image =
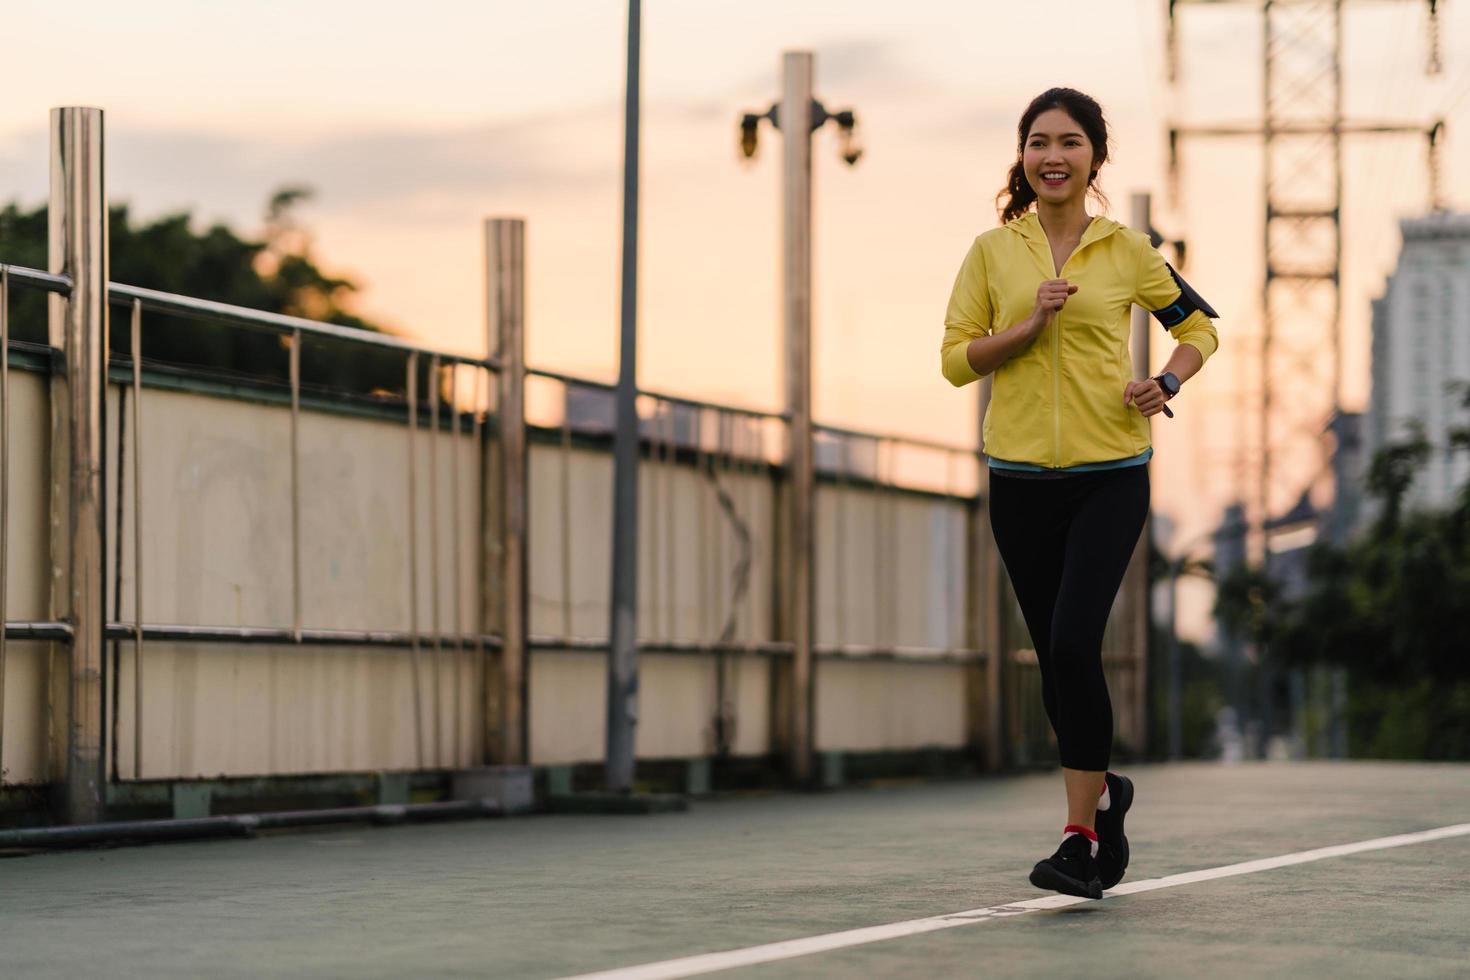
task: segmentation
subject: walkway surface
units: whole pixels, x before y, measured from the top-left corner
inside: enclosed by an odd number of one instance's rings
[[[432,825],[324,830],[233,840],[38,855],[0,861],[0,975],[19,977],[557,977],[629,967],[998,907],[962,921],[868,933],[875,940],[851,946],[851,937],[806,944],[799,956],[764,962],[761,951],[743,953],[721,977],[1470,977],[1470,825],[1470,765],[1310,763],[1141,767],[1131,771],[1139,793],[1129,824],[1134,857],[1124,884],[1456,825],[1444,836],[1208,879],[1186,877],[1100,901],[1037,909],[1021,905],[1042,895],[1025,880],[1030,865],[1053,848],[1062,816],[1060,777],[1052,774],[802,795],[736,797],[697,802],[689,813],[653,816],[545,816]],[[667,965],[624,974],[639,977],[689,975]]]

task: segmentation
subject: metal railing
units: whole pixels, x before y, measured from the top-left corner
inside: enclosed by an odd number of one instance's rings
[[[467,413],[472,443],[479,447],[487,410],[478,376],[501,369],[498,357],[477,358],[439,350],[388,335],[110,282],[107,302],[130,312],[131,358],[109,357],[110,365],[130,368],[133,475],[133,616],[131,622],[106,621],[102,639],[133,642],[134,770],[142,771],[144,641],[287,646],[345,646],[411,649],[417,659],[421,643],[433,646],[432,670],[437,681],[445,645],[452,645],[457,670],[469,648],[478,656],[501,647],[501,637],[479,630],[465,631],[460,561],[454,562],[453,586],[453,629],[441,630],[437,551],[443,529],[436,486],[441,431],[441,386],[448,388],[451,418],[448,424],[451,442],[463,437]],[[143,621],[145,586],[142,561],[144,477],[141,423],[144,310],[268,332],[287,339],[290,398],[290,498],[292,624],[288,627],[171,624]],[[409,631],[313,629],[304,625],[301,595],[300,446],[301,388],[300,353],[304,337],[315,337],[403,353],[406,363],[407,474],[410,485],[408,583],[412,620]],[[0,749],[3,753],[5,639],[71,641],[76,632],[67,621],[11,622],[6,615],[9,506],[9,314],[11,285],[69,296],[70,278],[12,265],[0,265],[0,452],[0,621],[6,623],[0,641]],[[421,423],[417,386],[419,357],[429,359],[429,521],[432,579],[428,597],[433,609],[429,634],[421,634],[417,620],[418,519],[415,486],[418,479],[416,438]],[[460,454],[452,449],[450,472],[450,540],[461,540],[459,505]],[[460,405],[460,376],[464,367],[476,372],[467,410]],[[422,719],[416,719],[417,755],[423,766]],[[119,716],[112,712],[114,737]]]
[[[142,772],[145,642],[178,642],[256,646],[343,646],[408,649],[415,655],[415,711],[422,711],[418,658],[422,646],[432,649],[434,732],[441,712],[438,677],[447,645],[457,666],[469,648],[477,658],[503,647],[501,635],[463,628],[463,588],[458,560],[452,576],[454,629],[441,630],[439,444],[443,430],[441,388],[448,388],[451,439],[462,438],[464,413],[470,416],[471,443],[481,449],[489,414],[480,379],[503,368],[500,357],[474,357],[443,351],[393,336],[111,282],[107,302],[129,312],[130,356],[110,355],[110,366],[127,370],[132,466],[133,599],[131,620],[107,620],[103,639],[132,644],[134,774]],[[146,622],[143,552],[146,475],[142,429],[145,311],[270,333],[287,340],[290,411],[291,625],[240,626]],[[408,498],[408,631],[317,629],[306,626],[302,602],[300,442],[302,342],[309,337],[394,351],[404,355]],[[723,536],[707,534],[716,508],[744,526],[745,552],[736,563],[738,581],[715,630],[716,590],[704,579],[699,595],[711,597],[697,638],[678,638],[670,625],[672,603],[662,603],[664,622],[654,622],[639,647],[649,653],[789,658],[792,642],[760,638],[748,589],[760,533],[753,523],[755,483],[779,478],[779,453],[767,445],[766,428],[788,424],[785,415],[645,390],[639,396],[647,411],[643,436],[644,459],[653,466],[653,547],[667,559],[674,539],[671,483],[676,466],[707,475],[713,491],[701,500],[701,577],[724,564]],[[838,527],[847,528],[847,493],[857,486],[872,489],[880,501],[902,491],[892,459],[899,446],[940,453],[946,457],[944,499],[974,505],[979,496],[953,490],[955,456],[975,460],[974,451],[933,441],[825,425],[816,427],[817,436],[837,448],[836,458],[817,471],[837,487]],[[838,641],[814,647],[819,659],[954,664],[981,661],[982,652],[959,645],[932,647],[897,644],[894,635],[892,564],[892,519],[880,530],[873,579],[880,626],[872,643],[854,643],[845,634],[846,616],[838,615]],[[579,635],[571,628],[570,479],[568,460],[574,438],[599,434],[598,425],[576,426],[569,410],[559,424],[563,627],[559,635],[528,635],[529,648],[606,651],[607,637]],[[425,632],[419,620],[418,483],[427,477],[431,619]],[[8,313],[10,285],[68,295],[69,278],[6,264],[0,267],[0,306]],[[5,622],[6,638],[70,642],[75,630],[68,621]],[[525,374],[573,389],[612,393],[612,384],[536,368]],[[451,452],[449,535],[461,540],[459,452]],[[841,553],[848,535],[836,534],[838,606],[846,604],[848,563]],[[675,579],[668,560],[652,562],[654,595],[665,595]],[[414,463],[426,400],[430,443],[426,475]],[[0,479],[0,549],[8,527],[8,481]],[[466,369],[473,372],[469,410],[460,409],[460,375]],[[9,419],[8,404],[0,428],[0,464],[5,466]],[[420,359],[429,360],[427,399],[418,392]],[[115,754],[119,712],[112,711],[113,778],[121,778]],[[416,717],[416,756],[424,766],[423,718]],[[855,444],[871,446],[871,466],[856,464]],[[8,556],[0,550],[0,616]],[[9,369],[0,370],[0,402],[8,397]],[[8,342],[8,316],[0,313],[0,335]],[[4,641],[0,639],[0,682],[3,686]],[[946,624],[953,621],[946,590]],[[692,418],[692,431],[678,427]]]
[[[72,282],[66,277],[0,264],[0,765],[3,765],[5,736],[5,682],[7,673],[9,640],[38,640],[70,643],[74,635],[72,625],[63,621],[11,622],[8,615],[9,557],[11,411],[10,406],[10,302],[12,285],[64,296],[70,296]],[[3,768],[0,768],[0,785],[3,785]]]
[[[731,606],[741,605],[742,620],[726,615],[720,630],[702,619],[696,639],[675,639],[672,559],[676,517],[671,486],[675,470],[681,466],[706,477],[710,491],[699,498],[697,592],[715,607],[719,593],[709,585],[710,566],[724,567],[723,536],[712,534],[707,511],[720,509],[741,539],[755,532],[753,493],[756,481],[780,479],[780,453],[767,445],[767,429],[788,423],[784,413],[721,404],[690,397],[641,389],[641,452],[653,472],[648,476],[654,557],[650,569],[654,607],[664,618],[648,624],[651,637],[639,640],[640,649],[657,653],[740,654],[787,657],[794,647],[789,641],[758,639],[748,588],[759,541],[752,539],[735,565]],[[816,435],[837,450],[829,463],[818,462],[818,477],[837,488],[838,527],[846,529],[847,494],[860,487],[870,488],[879,496],[878,513],[887,517],[898,492],[922,492],[958,506],[977,506],[979,494],[954,489],[955,459],[977,460],[975,450],[930,440],[818,424]],[[560,635],[532,635],[533,648],[602,651],[609,647],[606,637],[578,635],[573,626],[570,541],[571,455],[576,437],[611,432],[611,420],[596,409],[611,411],[612,384],[539,368],[527,370],[527,376],[559,384],[563,390],[561,419],[546,428],[557,437],[561,548]],[[871,644],[851,643],[844,637],[846,617],[838,613],[838,642],[815,645],[819,659],[890,660],[954,664],[984,659],[982,652],[959,645],[921,646],[899,644],[896,639],[892,567],[894,523],[890,518],[875,554],[874,607],[885,610],[883,624]],[[945,481],[937,491],[900,485],[892,456],[899,446],[945,455]],[[841,553],[848,535],[840,530],[832,539],[839,552],[834,575],[840,608],[845,605],[849,564]],[[856,441],[871,444],[876,465],[862,473],[851,447]],[[580,407],[573,391],[606,393],[606,405]],[[944,623],[953,622],[952,590],[945,589]],[[953,564],[954,551],[945,554],[946,568]],[[739,480],[739,496],[726,485]],[[946,548],[958,547],[946,536]]]
[[[501,369],[498,357],[477,358],[438,350],[389,335],[118,284],[110,284],[110,303],[131,309],[134,433],[134,452],[139,453],[137,415],[141,392],[141,313],[145,310],[256,329],[287,338],[291,416],[291,496],[293,624],[284,642],[301,644],[354,642],[366,646],[410,646],[417,629],[405,634],[380,631],[314,631],[303,628],[301,599],[299,441],[302,390],[300,354],[304,337],[326,338],[405,354],[405,374],[408,474],[411,485],[416,481],[415,450],[421,400],[417,392],[419,357],[428,357],[430,385],[427,395],[430,464],[428,478],[432,486],[437,477],[438,436],[447,426],[452,439],[463,437],[463,415],[469,415],[472,437],[478,445],[483,415],[479,383],[473,385],[469,410],[460,409],[458,383],[461,367],[492,373]],[[451,455],[451,495],[457,505],[451,519],[451,535],[457,539],[460,533],[457,507],[458,455]],[[430,549],[438,548],[437,494],[429,493]],[[232,639],[226,628],[211,628],[208,633],[190,637],[207,641]],[[448,388],[452,417],[447,423],[441,418],[442,390]],[[410,557],[417,555],[416,523],[409,521]],[[145,637],[154,629],[180,631],[185,627],[142,625]],[[241,638],[258,635],[260,631],[241,627]],[[430,589],[437,610],[438,583]],[[440,632],[436,621],[430,633],[437,638]],[[462,638],[463,631],[457,628],[448,635]],[[141,485],[135,485],[135,498],[141,498]],[[114,358],[115,365],[128,363]],[[143,469],[135,465],[135,475]]]
[[[53,114],[53,234],[87,237],[81,246],[69,239],[67,276],[0,264],[0,470],[9,466],[10,287],[39,290],[64,299],[52,302],[52,381],[119,379],[121,421],[131,419],[132,439],[117,438],[120,477],[125,450],[132,453],[133,602],[130,617],[108,617],[95,581],[82,613],[65,603],[55,621],[9,622],[6,615],[9,473],[0,471],[0,737],[3,733],[5,640],[45,640],[90,649],[113,642],[113,697],[121,674],[119,643],[133,648],[134,775],[141,773],[145,644],[181,642],[246,647],[358,647],[412,651],[415,758],[420,769],[460,763],[443,757],[441,671],[447,655],[458,679],[466,656],[498,652],[499,730],[487,729],[487,753],[502,761],[526,762],[527,650],[606,651],[606,632],[576,629],[571,581],[572,459],[575,444],[611,440],[611,420],[574,415],[574,394],[612,396],[614,385],[523,364],[523,226],[511,218],[486,222],[491,357],[467,357],[394,336],[106,281],[105,219],[100,176],[62,179],[55,155],[100,159],[100,110],[59,110]],[[654,519],[648,530],[656,614],[638,645],[645,652],[717,657],[720,712],[726,711],[726,666],[752,656],[801,662],[808,652],[817,659],[966,665],[967,684],[984,686],[987,721],[968,720],[970,739],[985,742],[997,766],[1008,673],[993,651],[1016,647],[1004,626],[986,625],[1000,607],[1000,573],[984,525],[985,479],[979,448],[830,425],[673,394],[642,391],[642,446]],[[289,390],[290,624],[248,626],[150,622],[145,619],[144,511],[147,476],[142,433],[146,337],[149,316],[181,317],[283,338]],[[407,501],[408,630],[312,628],[303,600],[301,440],[303,343],[370,346],[402,357]],[[799,628],[759,619],[751,585],[760,570],[782,590],[793,574],[810,585],[809,571],[794,571],[790,554],[777,569],[776,537],[793,533],[774,507],[778,482],[785,497],[807,495],[801,511],[813,514],[817,483],[835,491],[832,580],[838,610],[835,642],[800,647]],[[529,632],[526,566],[526,381],[562,385],[561,420],[534,427],[559,449],[561,584],[560,628],[549,635]],[[916,496],[943,503],[943,512],[964,534],[943,534],[939,641],[927,646],[900,642],[900,509]],[[483,476],[493,453],[500,453],[499,483],[481,490],[479,599],[472,629],[465,628],[465,586],[459,557],[444,582],[439,550],[446,529],[457,549],[463,537],[461,449],[467,429]],[[676,487],[687,472],[701,481],[693,574],[698,598],[692,626],[681,620],[671,596],[690,585],[677,566]],[[105,487],[92,498],[78,479],[101,471],[100,436],[84,428],[82,448],[97,465],[52,459],[52,502],[81,501],[99,522]],[[871,595],[855,595],[852,508],[863,495],[871,495]],[[103,723],[83,699],[94,696],[103,666],[72,657],[73,734]],[[100,538],[86,550],[53,527],[52,547],[70,548],[66,576],[103,570]],[[128,357],[100,350],[107,308],[126,309],[131,331]],[[85,796],[91,748],[71,746],[66,756],[69,799]],[[422,652],[432,652],[434,752],[425,750]],[[796,487],[790,445],[802,435],[809,434],[814,449],[806,487]],[[872,642],[857,642],[844,613],[849,608],[871,607]],[[428,549],[430,616],[420,619],[419,556]],[[441,450],[449,431],[449,513],[440,514]],[[100,413],[103,391],[62,411]],[[125,522],[118,510],[116,572],[120,583]],[[114,704],[112,779],[120,778],[116,758],[119,711]],[[429,541],[421,541],[417,517],[426,506]],[[418,463],[423,427],[428,427],[427,465]],[[441,597],[449,597],[453,623],[444,629]],[[74,820],[88,817],[86,800],[68,809]],[[762,499],[772,501],[767,524],[756,518]],[[85,345],[57,340],[89,329]],[[78,359],[78,346],[95,353],[96,364]],[[454,696],[455,732],[462,699]],[[500,577],[491,590],[492,561]]]
[[[4,689],[7,639],[69,642],[74,634],[71,625],[63,621],[11,622],[8,617],[9,479],[10,422],[10,351],[12,339],[10,317],[11,288],[15,286],[65,297],[71,294],[71,281],[67,276],[54,275],[18,266],[0,264],[0,622],[5,626],[0,632],[0,750],[3,750]],[[57,350],[48,348],[54,357]]]

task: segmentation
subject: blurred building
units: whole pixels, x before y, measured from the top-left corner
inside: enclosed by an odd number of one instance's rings
[[[1333,475],[1333,497],[1331,505],[1323,515],[1321,531],[1322,538],[1337,547],[1345,547],[1350,536],[1361,520],[1364,498],[1366,463],[1363,450],[1363,413],[1338,411],[1328,425],[1334,444],[1331,460]]]
[[[1400,222],[1403,242],[1396,270],[1389,276],[1384,295],[1372,303],[1372,387],[1364,434],[1363,462],[1366,467],[1378,449],[1403,439],[1413,421],[1420,423],[1434,451],[1405,501],[1410,507],[1433,508],[1446,507],[1470,476],[1470,454],[1450,451],[1449,431],[1467,424],[1462,385],[1470,384],[1470,215],[1441,212]]]
[[[640,439],[646,441],[650,453],[659,454],[677,451],[696,451],[723,456],[749,466],[767,457],[765,430],[759,418],[739,411],[722,411],[712,407],[683,402],[645,398],[640,404],[638,426]],[[564,417],[572,433],[583,435],[610,437],[616,429],[616,397],[614,391],[600,387],[568,385],[564,395]]]

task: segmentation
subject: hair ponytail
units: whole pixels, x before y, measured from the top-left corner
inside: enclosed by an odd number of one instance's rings
[[[1002,223],[1008,223],[1026,212],[1037,197],[1036,191],[1031,186],[1025,176],[1023,162],[1018,159],[1012,167],[1005,188],[997,194],[997,202],[1009,193],[1009,199],[1005,203],[1001,211]]]
[[[1023,158],[1025,142],[1031,127],[1039,115],[1050,109],[1060,109],[1073,118],[1082,128],[1092,145],[1094,156],[1088,179],[1088,190],[1106,209],[1109,201],[1096,184],[1097,173],[1108,158],[1108,127],[1101,107],[1094,99],[1074,89],[1057,87],[1047,90],[1031,102],[1023,113],[1018,125],[1017,158],[1009,173],[1006,185],[996,196],[1002,223],[1007,223],[1023,215],[1037,199],[1037,193],[1025,177]],[[1008,196],[1001,206],[1000,201]]]

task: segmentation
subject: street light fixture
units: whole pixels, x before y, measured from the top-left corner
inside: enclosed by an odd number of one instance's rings
[[[854,166],[863,154],[863,149],[858,138],[856,117],[853,109],[846,109],[833,113],[828,111],[819,100],[812,99],[810,132],[814,132],[830,120],[839,126],[841,143],[840,158],[850,166]],[[764,113],[743,113],[740,122],[740,148],[744,159],[751,160],[756,156],[758,145],[758,133],[761,120],[766,120],[779,131],[781,127],[779,117],[780,102],[774,104]]]
[[[787,546],[782,578],[785,609],[783,630],[792,644],[792,657],[777,681],[788,711],[782,750],[794,781],[808,785],[813,777],[815,690],[815,482],[811,352],[812,186],[811,134],[830,120],[841,130],[841,158],[851,167],[863,153],[855,140],[856,118],[851,108],[831,114],[813,95],[814,55],[805,51],[789,51],[782,54],[782,98],[764,113],[743,113],[739,124],[741,153],[746,161],[755,157],[762,118],[781,131],[783,116],[789,131],[783,131],[782,222],[782,315],[787,433],[785,461],[788,482],[783,523]]]

